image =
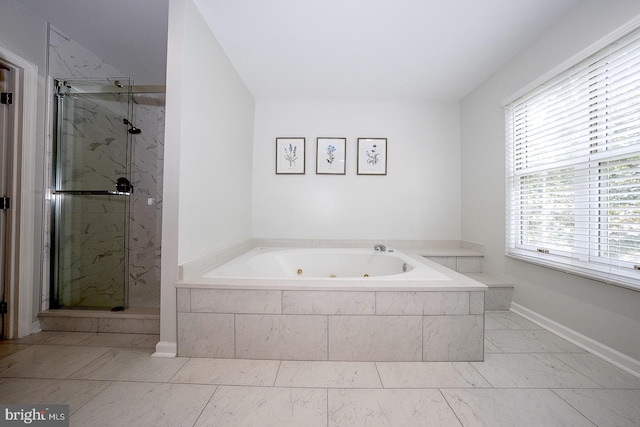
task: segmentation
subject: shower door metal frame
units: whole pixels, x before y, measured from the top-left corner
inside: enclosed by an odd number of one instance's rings
[[[60,140],[58,117],[65,112],[60,112],[61,104],[56,100],[53,104],[53,135],[51,161],[54,166],[51,179],[52,187],[51,192],[52,196],[51,200],[50,255],[49,263],[50,291],[49,303],[51,308],[61,308],[54,305],[53,302],[56,296],[56,284],[58,280],[58,272],[56,258],[56,234],[57,230],[56,223],[60,222],[60,209],[56,207],[57,200],[56,195],[87,196],[120,196],[129,197],[132,193],[128,191],[104,190],[58,190],[61,173],[61,166],[58,160],[58,152]],[[126,225],[124,233],[124,250],[125,258],[123,262],[123,308],[128,307],[129,267],[130,209],[127,203],[126,214]],[[93,87],[91,92],[80,91],[76,92],[84,95],[96,94],[123,93],[129,96],[127,110],[127,120],[133,121],[133,113],[132,97],[134,85],[131,81],[126,91],[119,92],[113,88],[118,86],[118,80],[114,79],[114,84]],[[126,175],[131,177],[131,150],[132,136],[127,132],[126,149]],[[67,84],[65,79],[54,79],[54,86],[55,90],[54,97],[58,96],[59,88]],[[70,81],[79,81],[82,79],[66,79]]]

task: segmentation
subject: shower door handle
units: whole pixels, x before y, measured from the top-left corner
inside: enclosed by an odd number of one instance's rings
[[[72,195],[93,195],[97,196],[104,195],[108,196],[115,195],[129,196],[132,194],[129,192],[124,192],[109,190],[97,190],[93,191],[87,190],[53,190],[53,194]]]
[[[133,191],[133,187],[128,179],[124,177],[121,177],[117,179],[116,184],[116,190],[119,192],[128,193],[132,193]]]

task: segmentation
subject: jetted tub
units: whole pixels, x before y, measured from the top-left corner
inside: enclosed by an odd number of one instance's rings
[[[231,282],[225,279],[247,283],[244,279],[257,279],[249,282],[270,285],[275,281],[283,286],[305,286],[311,281],[328,287],[368,285],[374,282],[377,287],[396,284],[400,281],[453,281],[450,277],[398,251],[388,252],[375,251],[371,249],[345,248],[317,248],[313,249],[269,248],[256,248],[229,262],[204,274],[203,278],[222,284]]]
[[[303,249],[258,247],[198,277],[184,279],[176,284],[178,300],[178,356],[190,357],[301,360],[405,361],[481,361],[484,356],[484,294],[486,286],[409,251],[380,252],[372,249],[328,248]]]

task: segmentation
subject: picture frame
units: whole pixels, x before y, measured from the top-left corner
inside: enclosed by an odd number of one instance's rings
[[[340,137],[318,137],[316,147],[316,174],[345,175],[346,173],[346,138]]]
[[[357,143],[357,175],[387,175],[387,138],[358,138]]]
[[[305,174],[305,165],[306,161],[305,148],[305,137],[276,137],[276,174]]]

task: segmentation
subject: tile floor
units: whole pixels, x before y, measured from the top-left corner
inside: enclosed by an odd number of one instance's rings
[[[640,380],[510,312],[495,311],[486,314],[485,362],[313,362],[184,358],[166,359],[150,357],[158,336],[140,335],[44,332],[18,340],[0,342],[0,403],[65,403],[70,405],[71,426],[394,426],[640,426]]]

